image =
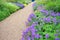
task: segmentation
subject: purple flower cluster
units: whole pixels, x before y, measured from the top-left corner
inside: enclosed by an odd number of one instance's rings
[[[32,13],[32,14],[29,15],[29,17],[28,17],[28,23],[27,24],[31,22],[33,22],[31,23],[30,27],[27,28],[23,33],[23,35],[22,35],[22,40],[40,40],[42,38],[42,40],[47,39],[47,40],[51,38],[51,40],[55,39],[54,40],[60,40],[60,38],[58,37],[59,36],[59,34],[57,34],[59,30],[57,32],[57,28],[60,26],[54,24],[59,24],[59,23],[57,23],[59,21],[57,20],[57,16],[60,16],[60,13],[56,13],[52,11],[47,11],[47,10],[40,10],[39,12],[41,12],[43,14],[42,17],[41,16],[38,16],[38,17],[36,15]],[[55,35],[53,37],[55,38],[51,38],[52,37],[52,35]],[[49,34],[52,34],[52,35]],[[44,33],[44,32],[46,32]],[[44,16],[44,17],[43,17]],[[57,26],[57,27],[56,27]],[[55,36],[55,37],[54,37]]]
[[[49,17],[45,18],[42,19],[46,22],[51,22],[51,18]]]
[[[60,15],[59,11],[58,13],[52,11],[48,11],[43,9],[44,10],[40,10],[40,11],[43,15],[44,16],[46,17],[43,17],[43,20],[46,22],[52,22],[52,21],[56,24],[58,22],[60,22],[59,18],[58,21],[57,18],[56,20],[57,16],[59,17]]]
[[[39,11],[45,14],[43,15],[48,15],[48,11],[46,10],[41,10]]]
[[[55,36],[58,36],[58,34],[55,34]]]
[[[36,34],[37,30],[34,28],[37,24],[34,23],[24,31],[22,36],[22,40],[34,40],[34,38],[39,38],[42,37],[38,34]]]
[[[36,18],[36,17],[33,13],[29,15],[28,22],[31,22],[32,20],[32,18]]]
[[[34,13],[30,14],[29,18],[30,17],[31,18],[36,18],[35,14]]]
[[[60,15],[59,11],[56,15],[59,16],[60,16]]]
[[[55,40],[60,40],[60,38],[55,38]]]
[[[59,16],[60,16],[60,13],[58,11],[57,13],[53,11],[50,11],[43,9],[39,11],[41,12],[45,15],[54,16],[52,17]]]
[[[57,20],[58,19],[54,18],[51,20],[56,24],[57,24]]]
[[[50,12],[50,16],[51,16],[55,17],[56,15],[57,14],[53,11],[48,11]]]
[[[49,35],[47,34],[46,33],[45,38],[49,38]]]

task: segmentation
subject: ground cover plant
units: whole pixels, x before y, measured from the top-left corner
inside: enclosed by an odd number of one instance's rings
[[[31,13],[29,17],[28,18],[28,23],[27,21],[26,25],[29,26],[25,31],[23,31],[22,39],[20,40],[60,40],[60,10],[59,12],[60,9],[58,11],[58,7],[59,9],[60,7],[59,7],[57,3],[56,6],[58,6],[55,10],[55,7],[52,9],[49,8],[54,6],[52,5],[56,5],[54,3],[54,1],[57,2],[55,1],[60,2],[56,0],[51,1],[51,0],[46,3],[48,3],[48,7],[47,4],[45,4],[47,0],[45,1],[46,0],[42,0],[45,2],[41,3],[40,4],[39,0],[37,6],[35,4],[33,5],[37,7],[35,7],[34,8],[34,13]],[[53,2],[51,6],[50,4],[50,2]],[[47,8],[49,9],[46,9]]]

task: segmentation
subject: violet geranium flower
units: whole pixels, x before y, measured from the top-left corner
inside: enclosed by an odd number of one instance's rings
[[[32,18],[36,18],[35,14],[31,13],[33,14],[30,14],[28,18],[28,22],[31,22],[32,20]]]
[[[45,14],[43,15],[48,15],[48,11],[46,10],[41,10],[39,11]]]
[[[49,38],[49,35],[47,34],[46,33],[45,38]]]
[[[58,19],[54,18],[51,20],[55,23],[58,21],[56,20]]]
[[[55,12],[51,12],[50,15],[52,16],[56,16],[56,13]]]
[[[55,36],[58,36],[58,34],[55,34]]]
[[[59,38],[55,38],[55,40],[60,40]]]
[[[39,39],[37,38],[40,38],[40,36],[41,35],[37,34],[36,33],[35,38]]]
[[[51,18],[49,16],[48,18],[44,18],[42,19],[46,22],[50,22],[51,20]]]
[[[59,11],[56,15],[59,16],[60,16],[60,15]]]
[[[28,16],[31,18],[36,18],[36,17],[34,13],[33,13]]]

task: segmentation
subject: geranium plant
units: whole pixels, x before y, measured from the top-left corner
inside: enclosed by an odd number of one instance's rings
[[[57,12],[53,10],[55,9],[51,10],[46,10],[44,6],[46,6],[41,4],[39,6],[37,3],[37,7],[35,4],[36,7],[34,9],[34,13],[30,14],[30,16],[28,18],[28,23],[30,24],[26,24],[30,26],[24,31],[22,36],[22,40],[60,40],[60,12]],[[57,6],[57,5],[56,4],[56,6]]]

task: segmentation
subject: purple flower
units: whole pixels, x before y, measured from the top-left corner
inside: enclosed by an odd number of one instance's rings
[[[50,22],[51,20],[51,18],[49,16],[47,19],[47,22]]]
[[[40,36],[41,35],[37,34],[36,33],[35,38],[39,39],[37,38],[40,38]]]
[[[35,14],[31,13],[33,14],[30,14],[28,18],[28,22],[31,22],[32,20],[32,18],[36,18]]]
[[[26,35],[31,29],[29,26],[23,33],[23,35]]]
[[[59,38],[55,38],[55,40],[60,40]]]
[[[31,31],[36,32],[36,29],[34,28],[32,28]]]
[[[36,32],[37,31],[33,28],[32,30],[31,28],[31,32],[32,36],[35,36]]]
[[[35,13],[34,15],[33,13],[29,15],[29,18],[36,18]]]
[[[32,35],[32,40],[34,40],[34,37]]]
[[[52,16],[56,16],[55,12],[51,12],[50,16],[51,15]]]
[[[21,40],[25,40],[23,36]]]
[[[35,37],[36,33],[32,31],[31,32],[32,37]]]
[[[49,35],[47,34],[46,33],[45,38],[49,38]]]
[[[27,30],[31,32],[32,36],[34,36],[36,31],[37,31],[34,27],[37,25],[33,23]]]
[[[35,26],[39,23],[37,21],[32,23],[35,25]]]
[[[48,15],[48,11],[46,10],[41,10],[39,11],[45,14],[43,15]]]
[[[29,16],[28,21],[29,22],[33,21],[32,20]]]
[[[59,11],[56,15],[59,16],[60,16],[60,15]]]
[[[28,33],[31,32],[31,36],[34,37],[35,37],[36,33],[36,29],[34,28],[36,25],[34,23],[24,31],[22,36],[25,37],[25,36],[29,36]],[[27,40],[30,40],[30,37],[27,37]]]
[[[53,18],[52,20],[55,24],[57,22],[56,18]]]
[[[42,19],[46,22],[50,22],[51,20],[51,18],[49,16],[48,18],[44,18]]]
[[[33,28],[32,27],[34,28],[36,25],[36,23],[34,23],[29,27]]]
[[[27,40],[31,40],[31,39],[28,35]]]
[[[22,36],[26,35],[27,33],[27,31],[24,31]]]
[[[31,29],[32,36],[33,35],[35,35],[37,31],[34,27],[33,29]]]
[[[22,8],[24,8],[24,5],[20,3],[15,3],[16,5]]]
[[[58,34],[55,34],[55,36],[58,36]]]

